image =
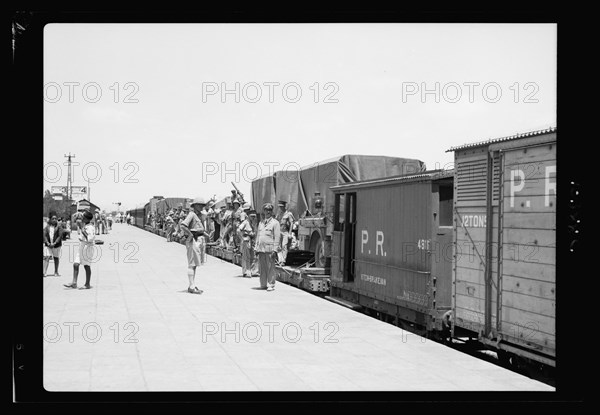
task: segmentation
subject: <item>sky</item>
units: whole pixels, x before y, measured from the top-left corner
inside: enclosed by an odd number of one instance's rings
[[[73,186],[90,186],[90,200],[103,209],[114,210],[120,201],[122,210],[146,204],[152,196],[221,198],[230,194],[232,181],[249,197],[251,180],[276,170],[291,169],[345,154],[385,155],[420,159],[431,169],[453,168],[453,153],[445,151],[454,146],[556,126],[557,25],[553,24],[49,24],[44,31],[44,189],[67,184],[66,154],[74,154]]]

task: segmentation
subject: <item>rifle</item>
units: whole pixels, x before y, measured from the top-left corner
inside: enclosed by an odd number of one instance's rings
[[[236,185],[232,182],[231,181],[232,186],[236,189],[235,190],[239,196],[241,200],[241,204],[242,206],[245,202],[244,196],[243,195],[239,190]]]

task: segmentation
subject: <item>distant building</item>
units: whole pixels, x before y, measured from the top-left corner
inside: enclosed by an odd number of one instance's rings
[[[71,200],[77,201],[85,199],[88,195],[88,186],[71,186]],[[67,200],[67,186],[51,186],[51,192],[53,196],[54,200]]]
[[[85,199],[82,199],[76,202],[76,210],[78,211],[82,211],[87,209],[95,213],[96,209],[100,209],[98,206]]]

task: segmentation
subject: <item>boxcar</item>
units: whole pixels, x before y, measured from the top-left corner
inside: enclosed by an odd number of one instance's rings
[[[135,208],[128,211],[132,218],[132,224],[143,229],[144,228],[145,216],[148,205],[147,203],[146,206],[138,207]]]
[[[455,205],[454,212],[454,242],[455,262],[453,270],[453,336],[469,335],[498,350],[500,356],[508,353],[553,366],[555,361],[555,309],[556,289],[555,284],[556,162],[556,128],[451,148],[454,152],[456,173],[454,184]]]
[[[331,270],[331,299],[337,299],[364,307],[370,314],[377,313],[381,319],[404,327],[410,326],[412,331],[425,334],[445,330],[443,316],[451,309],[452,267],[452,239],[453,171],[438,171],[351,183],[332,187],[335,197],[332,265]]]

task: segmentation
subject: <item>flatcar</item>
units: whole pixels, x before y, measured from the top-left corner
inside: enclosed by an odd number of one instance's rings
[[[456,177],[454,183],[454,244],[452,326],[453,335],[471,337],[498,351],[499,357],[504,361],[515,357],[555,367],[555,322],[556,280],[555,267],[556,243],[556,127],[452,148],[455,158]]]

